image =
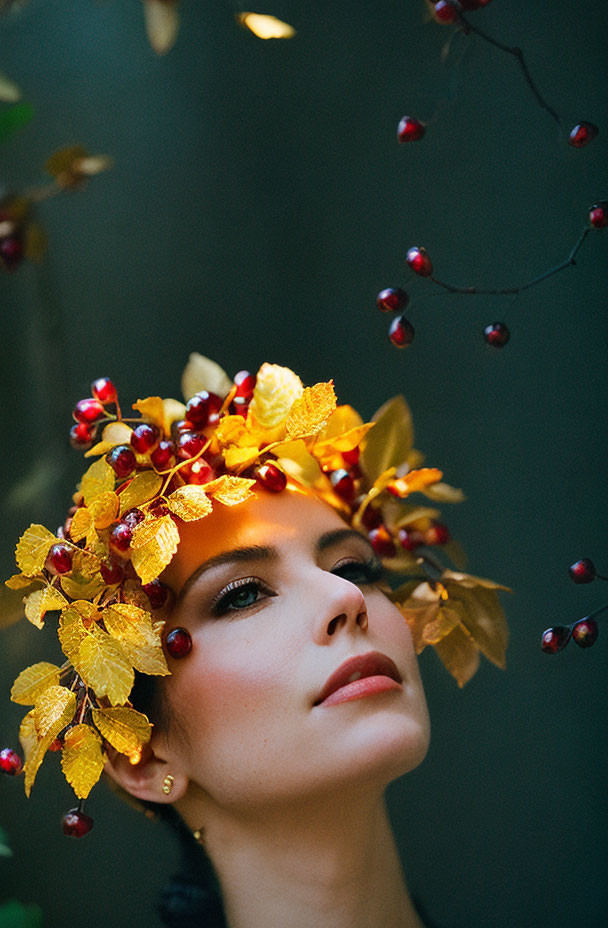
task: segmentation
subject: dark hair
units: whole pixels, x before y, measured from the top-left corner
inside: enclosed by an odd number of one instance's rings
[[[161,821],[169,827],[179,842],[181,854],[179,871],[173,875],[161,892],[157,907],[164,925],[168,928],[227,928],[219,883],[208,855],[173,807],[167,804],[145,803],[146,807]],[[158,729],[166,731],[171,723],[168,707],[155,677],[144,674],[136,673],[135,684],[130,698],[134,708],[147,714]]]

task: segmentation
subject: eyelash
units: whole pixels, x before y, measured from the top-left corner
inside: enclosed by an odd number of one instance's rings
[[[257,595],[261,593],[272,598],[276,595],[263,581],[255,577],[246,577],[231,582],[225,586],[214,599],[211,605],[211,613],[216,617],[232,612],[243,611],[255,605],[259,602]],[[363,585],[378,582],[383,574],[382,564],[374,557],[366,561],[352,560],[340,563],[331,572],[358,585]],[[240,606],[236,604],[238,594],[246,591],[250,591],[256,594],[256,601]]]

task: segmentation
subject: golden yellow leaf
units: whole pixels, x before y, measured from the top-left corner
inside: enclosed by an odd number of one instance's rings
[[[395,529],[407,526],[417,527],[421,526],[424,519],[428,522],[439,518],[441,514],[439,510],[428,507],[420,506],[411,506],[403,507],[398,504],[399,508],[394,524]]]
[[[312,387],[305,388],[301,396],[296,399],[291,408],[286,420],[286,427],[288,438],[297,439],[316,434],[327,425],[330,417],[336,408],[336,399],[333,381],[325,383],[318,383]]]
[[[203,487],[195,485],[186,485],[174,491],[167,499],[167,505],[173,513],[184,521],[192,521],[200,519],[209,514],[212,510],[212,504]]]
[[[94,723],[108,743],[119,752],[128,756],[135,754],[139,748],[150,740],[151,732],[151,726],[147,716],[131,708],[125,707],[116,707],[118,708],[93,709],[92,714]]]
[[[83,615],[79,607],[80,601],[72,604],[63,610],[59,620],[58,631],[59,640],[64,653],[71,662],[78,653],[80,646],[87,636],[87,629],[83,620]]]
[[[169,675],[170,673],[160,640],[157,645],[136,646],[123,641],[123,646],[125,649],[129,659],[137,671],[150,675]]]
[[[119,497],[114,491],[106,491],[94,499],[90,504],[88,508],[92,516],[96,530],[102,530],[109,527],[116,518],[119,507]]]
[[[151,46],[158,55],[166,54],[173,46],[176,40],[179,29],[179,15],[178,0],[144,0],[143,7],[146,32]]]
[[[220,421],[214,433],[214,437],[221,445],[240,444],[252,444],[249,439],[250,433],[247,429],[242,416],[238,415],[226,415]]]
[[[260,453],[257,446],[241,447],[233,446],[223,450],[224,457],[227,468],[234,469],[239,467],[244,468],[254,463],[258,458]]]
[[[274,430],[279,426],[283,425],[294,403],[302,394],[304,389],[300,378],[288,368],[273,364],[264,363],[258,372],[252,401],[249,408],[249,413],[262,428],[268,430]]]
[[[373,418],[375,425],[368,436],[360,458],[360,464],[370,482],[374,483],[379,476],[391,467],[397,467],[406,461],[413,444],[414,434],[411,412],[403,396],[396,396],[385,403],[376,413]]]
[[[479,586],[469,589],[453,582],[446,581],[449,597],[449,602],[458,604],[461,608],[463,625],[472,637],[481,651],[489,660],[502,669],[505,667],[505,654],[508,641],[508,628],[505,616],[496,591]]]
[[[473,589],[477,587],[481,587],[490,590],[502,590],[508,592],[512,592],[511,588],[508,587],[486,578],[479,577],[458,571],[444,570],[442,576],[442,581],[454,581],[459,587],[463,587],[467,589]]]
[[[157,577],[170,562],[177,549],[180,539],[177,527],[171,516],[167,515],[155,520],[151,523],[141,522],[133,532],[131,562],[143,585],[150,582]]]
[[[93,689],[98,697],[107,696],[112,704],[122,704],[127,701],[134,681],[133,668],[121,643],[103,631],[96,625],[92,625],[75,653],[70,657],[75,668],[87,685]]]
[[[391,480],[387,487],[390,492],[399,498],[404,498],[414,492],[419,492],[426,489],[430,484],[438,482],[442,476],[442,472],[436,468],[423,468],[408,473],[404,476]]]
[[[46,587],[40,590],[37,590],[29,594],[25,600],[24,610],[26,618],[38,628],[43,628],[44,622],[45,612],[63,608],[66,604],[66,598],[57,590],[50,587]]]
[[[212,392],[221,397],[225,396],[232,387],[232,382],[224,370],[214,361],[195,352],[190,355],[189,360],[183,373],[181,383],[183,395],[187,402],[197,393],[204,390]]]
[[[106,492],[114,490],[115,482],[115,474],[113,470],[107,462],[105,458],[101,458],[89,466],[82,478],[80,486],[80,490],[83,495],[85,504],[88,506],[98,497]]]
[[[5,581],[5,586],[14,591],[22,590],[33,585],[35,583],[40,583],[41,581],[25,575],[26,574],[18,573],[20,574],[15,574]]]
[[[120,514],[122,515],[130,509],[135,507],[139,507],[144,503],[156,497],[162,486],[163,478],[153,471],[147,470],[137,474],[126,488],[120,493]]]
[[[70,537],[74,542],[78,542],[87,535],[94,523],[93,515],[87,507],[80,507],[74,514],[70,528]]]
[[[100,593],[104,588],[105,584],[99,573],[91,577],[86,577],[81,572],[73,571],[70,576],[64,575],[61,581],[62,587],[64,591],[71,599],[82,600],[92,599]]]
[[[34,708],[34,720],[38,741],[42,740],[51,733],[53,740],[59,731],[71,721],[76,707],[76,695],[66,687],[58,685],[51,685],[38,695]]]
[[[248,12],[236,13],[237,22],[242,26],[248,29],[259,38],[264,39],[278,38],[279,39],[292,38],[296,33],[295,29],[287,23],[282,21],[271,15]]]
[[[463,687],[476,672],[480,662],[479,651],[473,639],[461,624],[434,646],[436,651],[446,668],[456,680],[459,687]]]
[[[27,259],[36,263],[40,263],[46,252],[48,245],[47,236],[43,227],[38,222],[30,222],[25,229],[24,254]]]
[[[105,454],[117,445],[129,445],[132,429],[125,423],[121,421],[116,421],[108,424],[104,429],[102,433],[102,440],[95,445],[85,453],[85,457],[90,457]]]
[[[455,627],[459,625],[462,617],[461,609],[457,608],[458,604],[445,602],[442,599],[438,609],[435,619],[427,623],[424,627],[422,633],[422,639],[424,644],[430,644],[435,645],[449,634]]]
[[[58,685],[60,677],[60,667],[47,662],[39,662],[23,670],[16,679],[12,687],[10,697],[13,702],[24,705],[33,705],[37,700],[40,694],[51,685]]]
[[[138,646],[155,645],[160,642],[159,633],[154,629],[150,612],[135,605],[124,603],[116,603],[103,610],[102,617],[108,633],[119,640]]]
[[[147,610],[151,609],[149,599],[143,590],[139,581],[134,579],[124,581],[122,588],[122,595],[123,599],[126,604],[135,605]]]
[[[223,475],[204,486],[206,494],[224,505],[230,506],[242,503],[255,495],[251,489],[257,482],[253,479],[245,478],[229,475]]]
[[[298,482],[305,486],[312,487],[317,486],[324,477],[318,462],[308,450],[304,441],[300,439],[289,442],[284,442],[274,448],[273,451],[277,458],[277,463],[284,472]]]
[[[49,157],[45,163],[45,170],[55,178],[59,178],[62,174],[70,172],[73,166],[74,162],[80,158],[84,158],[88,156],[88,151],[81,145],[76,145],[63,148],[55,152]]]
[[[158,396],[152,396],[139,400],[133,404],[133,409],[140,412],[143,419],[152,424],[156,425],[162,429],[164,422],[164,408],[162,398]]]
[[[61,764],[64,775],[79,799],[86,799],[91,789],[99,779],[103,770],[105,759],[102,749],[101,739],[96,731],[90,726],[86,724],[78,724],[68,731],[65,737],[61,758]]]
[[[15,553],[17,565],[25,575],[31,576],[40,572],[44,566],[50,547],[58,541],[57,537],[40,524],[32,524],[22,535],[17,544]]]
[[[443,482],[438,482],[422,489],[422,492],[431,499],[441,503],[444,502],[454,503],[464,501],[466,498],[462,490],[451,486]]]
[[[36,731],[34,717],[34,710],[32,709],[22,719],[19,731],[19,740],[24,753],[25,760],[27,761],[38,741]]]

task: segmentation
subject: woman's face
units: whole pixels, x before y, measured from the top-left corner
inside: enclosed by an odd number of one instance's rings
[[[291,487],[277,495],[258,489],[256,498],[234,507],[216,507],[210,517],[180,526],[181,545],[164,578],[179,596],[165,631],[180,625],[192,636],[192,651],[179,661],[168,658],[172,675],[162,680],[171,717],[166,746],[174,764],[214,800],[229,807],[241,808],[311,796],[339,784],[373,782],[382,786],[417,765],[425,756],[429,739],[428,714],[408,626],[399,611],[376,585],[378,564],[367,539],[350,529],[329,506],[306,493]],[[374,673],[376,679],[336,693],[325,702],[317,703],[329,678],[347,659],[376,652],[393,660],[402,683]],[[363,666],[363,677],[375,671],[374,656]]]

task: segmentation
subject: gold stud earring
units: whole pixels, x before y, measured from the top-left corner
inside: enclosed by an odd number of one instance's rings
[[[197,843],[201,843],[203,836],[203,828],[201,828],[194,830],[192,834],[194,838]]]
[[[170,794],[172,790],[174,782],[174,777],[169,774],[164,779],[162,787],[162,792],[166,795]]]

